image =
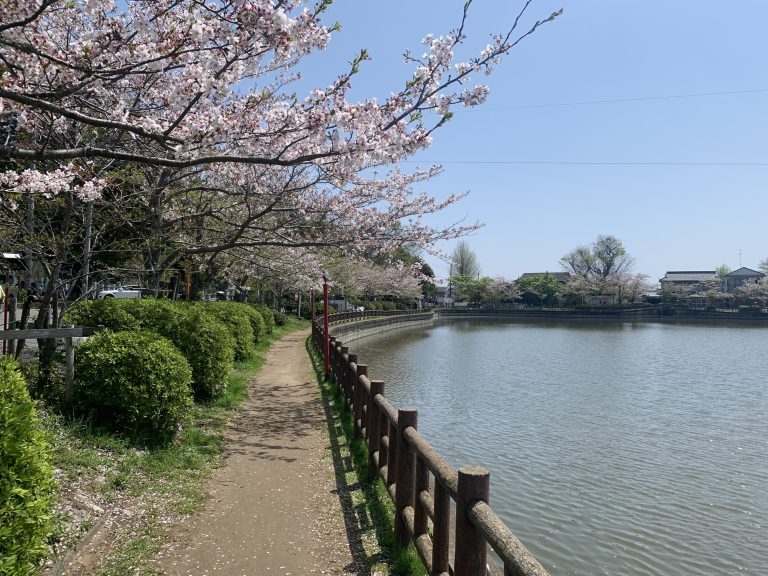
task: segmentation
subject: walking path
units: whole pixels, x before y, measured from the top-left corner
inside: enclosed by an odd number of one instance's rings
[[[170,547],[159,560],[164,572],[170,576],[207,575],[250,576],[359,573],[360,567],[352,557],[336,485],[325,412],[305,347],[308,330],[287,335],[270,348],[265,365],[252,385],[249,399],[229,429],[224,463],[211,478],[211,497],[204,509],[179,531]]]

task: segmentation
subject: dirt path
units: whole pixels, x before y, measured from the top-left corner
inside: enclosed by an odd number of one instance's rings
[[[261,373],[252,385],[249,399],[228,432],[228,445],[223,466],[214,472],[210,486],[211,497],[203,510],[180,529],[159,561],[163,571],[168,575],[199,576],[218,574],[237,576],[359,573],[359,567],[352,557],[336,487],[325,414],[320,394],[312,373],[305,346],[307,330],[288,335],[273,345]]]

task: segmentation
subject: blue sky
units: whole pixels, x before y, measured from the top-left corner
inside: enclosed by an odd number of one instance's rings
[[[454,119],[435,135],[435,145],[415,158],[422,162],[444,162],[445,173],[423,187],[439,197],[469,190],[469,197],[432,220],[437,224],[463,219],[483,222],[486,226],[467,240],[480,259],[483,274],[515,278],[525,271],[559,270],[559,258],[578,245],[591,243],[600,233],[618,236],[636,260],[636,269],[656,281],[669,269],[712,269],[723,263],[735,269],[741,264],[752,268],[768,255],[766,183],[768,179],[768,79],[766,75],[768,3],[763,0],[718,1],[710,0],[533,0],[527,24],[563,6],[565,14],[520,44],[491,77],[472,78],[490,84],[492,94],[483,108],[456,112]],[[399,88],[412,70],[401,59],[405,47],[421,54],[420,40],[426,33],[445,34],[458,23],[464,1],[450,0],[390,1],[335,0],[327,16],[343,25],[325,52],[313,58],[305,72],[306,83],[322,87],[328,85],[360,48],[366,47],[372,56],[354,82],[353,97],[384,96]],[[518,0],[475,0],[470,13],[466,58],[486,46],[490,33],[505,30],[523,3]],[[439,277],[448,274],[447,265],[432,261]],[[722,165],[763,163],[759,166]]]

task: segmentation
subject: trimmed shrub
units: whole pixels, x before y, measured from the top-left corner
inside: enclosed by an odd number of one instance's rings
[[[250,323],[253,333],[255,344],[264,338],[266,331],[265,322],[261,313],[249,305],[241,303],[237,304],[237,305],[242,313],[244,313]]]
[[[243,312],[242,305],[231,302],[211,302],[204,304],[204,309],[226,325],[235,341],[235,361],[242,361],[246,360],[255,354],[254,335],[249,321]]]
[[[286,314],[282,312],[275,312],[274,315],[275,322],[277,326],[284,326],[287,320]]]
[[[112,298],[103,300],[82,301],[78,302],[64,314],[64,324],[72,324],[78,326],[95,326],[102,325],[114,331],[135,330],[139,328],[139,323],[133,314],[129,311],[126,300]]]
[[[265,331],[267,334],[271,334],[275,326],[275,319],[273,311],[269,308],[265,306],[257,304],[251,304],[250,306],[258,312],[262,316],[264,323]]]
[[[80,302],[68,312],[69,323],[88,325],[102,324],[116,331],[128,329],[152,331],[170,340],[184,355],[192,370],[192,388],[196,399],[208,399],[217,397],[226,390],[226,384],[233,365],[235,342],[226,325],[200,307],[178,302],[150,298]]]
[[[77,405],[99,426],[113,430],[141,443],[160,444],[171,440],[187,416],[192,406],[190,383],[192,375],[189,364],[179,351],[166,339],[156,334],[126,331],[113,333],[105,332],[91,338],[77,348],[75,358],[76,385],[75,390]]]
[[[135,318],[140,328],[154,331],[172,340],[169,334],[173,332],[180,318],[185,312],[185,305],[166,300],[148,298],[146,299],[130,299],[122,300],[120,304],[124,310]]]
[[[53,501],[54,477],[49,455],[41,427],[24,381],[14,360],[0,357],[0,574],[12,576],[30,576],[38,573],[40,562],[47,553],[47,539],[51,531],[49,511]]]
[[[389,311],[395,310],[396,308],[396,303],[391,301],[382,301],[381,303],[382,307],[382,310]]]
[[[234,363],[235,341],[227,327],[201,306],[183,307],[183,312],[174,327],[173,334],[166,334],[187,359],[192,370],[192,388],[197,399],[208,399],[217,397],[226,391],[227,382]]]

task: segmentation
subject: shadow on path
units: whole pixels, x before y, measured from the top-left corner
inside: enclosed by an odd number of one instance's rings
[[[312,350],[311,336],[307,341],[307,349],[322,397],[337,487],[336,492],[341,505],[350,549],[354,563],[345,567],[345,571],[363,576],[371,575],[371,567],[378,562],[388,562],[389,557],[379,544],[386,540],[391,530],[383,516],[374,488],[359,480],[359,473],[354,466],[349,445],[339,413],[344,408],[335,403],[333,390],[334,384],[324,384],[323,370]],[[355,481],[349,482],[350,476]]]

